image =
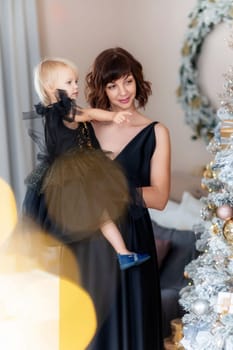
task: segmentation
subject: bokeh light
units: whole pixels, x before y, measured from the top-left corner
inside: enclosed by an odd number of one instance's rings
[[[30,220],[18,217],[16,203],[14,195],[8,184],[0,179],[0,208],[1,212],[0,229],[0,303],[1,307],[0,324],[0,343],[4,345],[4,349],[13,350],[36,349],[51,350],[84,350],[92,340],[97,326],[95,309],[91,299],[87,292],[80,286],[79,271],[76,258],[67,247],[42,230]]]
[[[13,192],[10,187],[4,180],[0,178],[0,219],[1,217],[0,224],[0,245],[9,237],[13,230],[16,224],[18,219],[17,214],[17,207],[15,199]]]

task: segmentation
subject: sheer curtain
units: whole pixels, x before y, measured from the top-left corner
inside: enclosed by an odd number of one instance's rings
[[[0,177],[4,179],[13,189],[20,210],[25,191],[24,180],[26,175],[32,167],[35,161],[34,149],[27,133],[25,122],[23,122],[22,113],[31,110],[36,100],[33,85],[33,69],[40,59],[37,20],[36,0],[0,0]]]

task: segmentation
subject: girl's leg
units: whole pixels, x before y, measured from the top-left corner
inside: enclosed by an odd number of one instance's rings
[[[140,254],[132,252],[127,249],[124,241],[120,232],[114,222],[113,222],[109,220],[102,224],[100,228],[104,236],[112,246],[115,250],[117,254],[120,267],[123,271],[124,270],[134,266],[142,264],[150,258],[150,255],[146,254]]]
[[[113,221],[108,220],[108,221],[103,224],[102,225],[100,228],[104,236],[112,246],[118,254],[132,254],[126,247],[125,243],[120,232],[117,227]]]

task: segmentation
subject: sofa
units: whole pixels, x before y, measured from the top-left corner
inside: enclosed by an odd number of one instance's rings
[[[164,210],[148,209],[152,220],[159,264],[163,315],[163,326],[164,338],[168,337],[171,333],[171,328],[170,324],[171,320],[182,317],[184,312],[179,304],[179,291],[189,283],[190,281],[184,277],[184,273],[185,267],[191,260],[195,259],[198,255],[195,244],[197,237],[193,230],[198,227],[201,221],[201,216],[200,216],[202,205],[200,198],[206,195],[206,191],[202,188],[201,183],[203,169],[196,169],[195,173],[189,173],[182,171],[173,171],[171,178],[171,188],[169,200]]]
[[[181,318],[183,316],[184,312],[179,304],[179,291],[189,283],[188,279],[184,277],[184,271],[185,267],[189,262],[197,257],[198,253],[195,246],[196,236],[192,230],[179,230],[179,229],[163,227],[156,222],[152,220],[152,222],[157,251],[159,266],[161,290],[162,304],[163,338],[168,337],[171,333],[170,321],[177,318]]]

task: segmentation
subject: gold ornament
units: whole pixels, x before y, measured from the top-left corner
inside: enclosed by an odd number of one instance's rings
[[[187,272],[185,270],[184,272],[184,276],[187,280],[189,277],[189,276]]]
[[[212,225],[211,228],[212,233],[216,235],[217,234],[219,233],[219,227],[217,223],[216,223]]]
[[[171,328],[171,334],[169,338],[165,338],[164,341],[164,350],[184,350],[184,348],[180,343],[180,341],[183,337],[183,327],[182,320],[177,318],[178,319],[175,319],[170,322]]]
[[[210,169],[206,169],[203,174],[203,177],[208,179],[209,177],[209,179],[215,177],[213,175],[213,171]]]
[[[229,17],[233,18],[233,7],[231,7],[228,14],[229,14]]]
[[[230,138],[233,133],[233,128],[229,127],[224,127],[220,129],[220,131],[221,137]]]
[[[182,90],[181,86],[179,86],[176,91],[176,95],[177,97],[181,97],[182,95]]]
[[[226,221],[223,227],[223,235],[226,240],[229,244],[233,244],[233,218],[231,218],[227,220]]]
[[[189,25],[190,28],[193,28],[197,26],[198,22],[198,18],[196,16],[195,19],[194,17]]]
[[[178,345],[180,341],[183,337],[183,327],[181,319],[176,319],[172,320],[170,324],[171,324],[171,332],[172,340],[175,345]]]
[[[186,41],[184,44],[183,48],[182,49],[182,55],[185,56],[189,56],[191,51],[190,48],[189,43]]]
[[[214,164],[214,163],[212,160],[210,163],[205,166],[203,173],[203,177],[208,179],[215,178],[216,178],[216,174],[215,173],[212,169],[212,168]]]
[[[209,203],[208,206],[208,208],[214,211],[215,211],[217,207],[216,206],[214,203]]]
[[[204,190],[208,190],[208,186],[206,184],[202,183],[201,184],[201,188]]]
[[[198,96],[197,96],[193,98],[189,104],[192,109],[199,109],[201,105],[201,98]]]

